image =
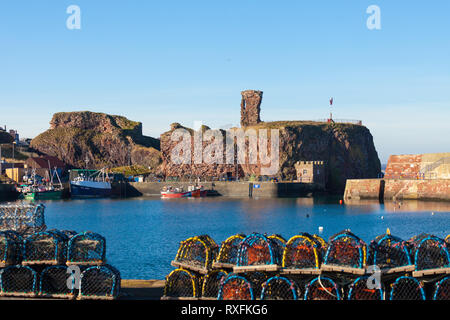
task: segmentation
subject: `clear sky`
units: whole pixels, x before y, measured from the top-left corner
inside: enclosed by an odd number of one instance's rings
[[[385,162],[390,154],[441,152],[450,152],[450,0],[420,1],[403,0],[293,1],[235,0],[221,1],[143,1],[60,0],[32,1],[15,0],[0,2],[0,125],[17,129],[22,137],[33,137],[47,128],[54,112],[87,110],[122,115],[143,123],[145,134],[158,137],[174,121],[191,127],[196,120],[215,128],[240,122],[240,91],[247,89],[264,90],[261,120],[310,120],[326,118],[329,113],[328,99],[334,97],[334,118],[362,120],[372,133],[381,161]],[[378,5],[381,11],[381,30],[369,30],[366,25],[368,5]],[[66,27],[68,5],[78,5],[81,10],[81,30],[71,30]]]

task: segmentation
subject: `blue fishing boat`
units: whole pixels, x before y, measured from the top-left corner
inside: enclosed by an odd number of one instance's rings
[[[89,198],[110,197],[112,194],[112,189],[111,184],[107,175],[103,169],[90,174],[93,170],[78,170],[79,175],[73,179],[70,183],[70,189],[71,197],[76,198]]]

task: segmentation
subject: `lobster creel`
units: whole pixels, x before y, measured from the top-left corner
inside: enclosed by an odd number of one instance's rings
[[[238,252],[241,241],[245,238],[245,234],[237,234],[228,238],[222,242],[219,252],[216,259],[213,264],[213,267],[218,268],[232,268],[236,265],[237,261]]]
[[[322,270],[327,271],[345,272],[357,274],[365,274],[366,256],[366,244],[359,238],[348,230],[345,230],[335,235],[330,238],[328,248],[322,266]]]
[[[106,241],[104,237],[99,234],[93,232],[87,231],[72,236],[68,242],[67,265],[101,265],[106,263],[105,254],[106,256]]]
[[[395,280],[395,282],[391,284],[390,300],[426,300],[426,297],[423,285],[420,281],[415,278],[407,276],[401,276]]]
[[[296,283],[292,280],[286,277],[279,276],[272,277],[262,284],[261,300],[299,300],[299,289]]]
[[[448,276],[435,283],[435,290],[433,296],[433,300],[450,300],[450,277]]]
[[[387,234],[383,234],[372,240],[369,246],[369,263],[378,266],[379,268],[388,272],[414,271],[414,266],[408,248],[408,243],[397,237]]]
[[[58,232],[54,231],[37,232],[24,239],[23,252],[23,258],[22,265],[54,265],[63,264],[66,259],[67,242],[67,238]]]
[[[312,236],[306,233],[303,233],[298,235],[293,236],[287,243],[283,253],[283,258],[282,262],[283,272],[288,273],[300,273],[308,271],[311,274],[320,272],[320,266],[322,259],[321,251],[320,250],[321,244]]]
[[[411,247],[411,253],[414,259],[415,269],[412,276],[419,277],[424,275],[446,273],[450,267],[450,256],[446,241],[433,235],[425,234],[421,234],[409,240]]]
[[[37,272],[30,267],[26,266],[16,265],[18,266],[10,266],[0,270],[0,295],[5,296],[31,297],[35,297],[37,294],[38,280],[38,276]]]
[[[46,268],[41,272],[40,277],[39,296],[45,297],[58,298],[73,299],[76,295],[76,284],[75,282],[77,278],[70,271],[67,266],[63,265],[56,266],[50,266]],[[78,276],[78,281],[80,279]]]
[[[254,300],[255,298],[254,290],[252,282],[242,275],[239,275],[231,273],[227,277],[223,279],[221,284],[219,288],[218,300]]]
[[[375,285],[375,284],[371,282],[370,276],[362,276],[357,278],[354,282],[349,285],[348,300],[384,300],[384,292],[380,283],[378,288],[375,286],[369,286],[368,283]]]
[[[211,271],[206,275],[203,277],[202,292],[202,298],[212,298],[217,299],[220,285],[221,281],[229,274],[225,270],[217,269],[212,271]]]
[[[284,247],[280,245],[280,242],[272,238],[270,238],[258,233],[252,233],[245,238],[241,243],[238,253],[237,267],[234,268],[234,272],[263,271],[276,271],[281,264]],[[270,269],[267,265],[273,266],[274,270]]]
[[[164,289],[164,295],[162,299],[179,298],[198,298],[200,295],[200,286],[202,279],[200,275],[194,272],[188,270],[182,269],[175,269],[166,277],[166,281]]]
[[[121,279],[120,272],[115,268],[109,265],[104,265],[100,266],[91,266],[85,269],[81,274],[81,279],[78,297],[78,299],[113,300],[119,296],[121,287]]]
[[[305,291],[304,300],[342,300],[342,295],[340,287],[335,283],[335,281],[328,277],[318,276],[310,281],[307,285]]]
[[[0,267],[3,267],[13,265],[20,264],[22,260],[22,245],[23,241],[21,236],[17,233],[13,231],[0,231]]]
[[[174,267],[189,269],[206,275],[212,267],[212,263],[216,258],[218,251],[218,246],[210,236],[206,235],[202,235],[189,238],[181,242],[176,256],[174,261],[171,262]]]

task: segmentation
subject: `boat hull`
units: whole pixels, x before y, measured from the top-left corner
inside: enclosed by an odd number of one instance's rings
[[[52,190],[50,191],[31,192],[23,193],[22,195],[23,199],[28,200],[57,200],[62,199],[62,190]]]
[[[76,198],[95,198],[110,197],[112,193],[112,189],[110,188],[97,188],[93,186],[81,185],[73,183],[71,183],[70,187],[71,197]]]
[[[183,198],[192,197],[196,198],[200,197],[204,197],[207,195],[207,191],[206,190],[202,190],[198,189],[196,190],[185,192],[161,192],[161,197],[164,198]]]

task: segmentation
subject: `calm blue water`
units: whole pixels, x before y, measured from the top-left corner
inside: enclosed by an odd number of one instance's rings
[[[69,229],[79,231],[93,231],[101,234],[107,238],[107,260],[120,270],[123,278],[148,279],[163,279],[172,269],[170,263],[177,251],[179,242],[193,235],[208,234],[214,238],[218,244],[229,236],[238,233],[248,234],[254,232],[281,234],[287,239],[299,232],[318,233],[318,226],[324,226],[322,237],[327,238],[335,233],[347,228],[368,242],[378,235],[385,233],[387,227],[391,228],[391,233],[405,239],[422,232],[431,233],[444,238],[450,231],[450,203],[405,202],[400,208],[391,203],[381,205],[375,202],[360,202],[350,205],[339,205],[337,200],[324,200],[307,198],[289,199],[232,199],[218,198],[162,200],[158,198],[147,198],[146,197],[122,200],[83,200],[47,201],[45,215],[48,228]]]

